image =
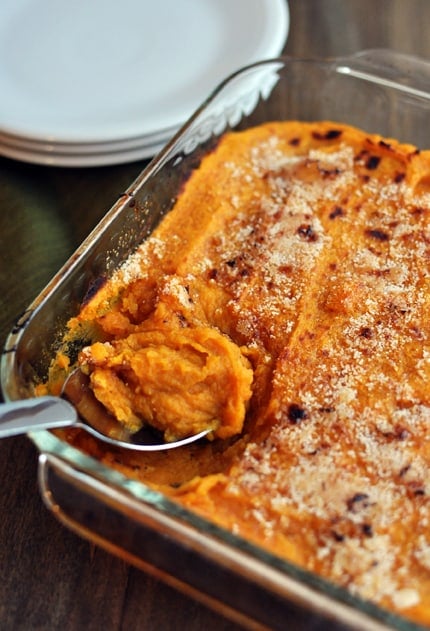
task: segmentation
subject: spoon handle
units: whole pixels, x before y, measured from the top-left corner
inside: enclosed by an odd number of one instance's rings
[[[76,411],[71,404],[61,398],[50,396],[33,398],[9,402],[0,404],[0,439],[3,438],[43,429],[51,429],[64,427],[72,425],[77,421]]]

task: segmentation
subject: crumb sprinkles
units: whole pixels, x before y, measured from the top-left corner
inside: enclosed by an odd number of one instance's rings
[[[140,478],[170,494],[177,501],[267,549],[348,589],[351,593],[420,622],[430,624],[430,318],[430,193],[425,184],[430,174],[430,154],[338,123],[271,123],[243,132],[227,134],[191,177],[177,203],[164,222],[111,281],[110,290],[123,295],[119,307],[131,328],[141,324],[130,316],[133,283],[145,278],[145,315],[162,304],[180,317],[181,326],[211,325],[227,335],[246,352],[255,372],[244,437],[223,448],[214,445],[194,449],[185,466],[184,455],[173,455],[168,475],[157,473],[157,462],[137,462]],[[100,322],[108,337],[116,334],[109,318],[98,316],[104,289],[84,309],[81,317]],[[188,227],[183,219],[199,209],[199,227]],[[131,466],[124,455],[121,465],[125,471]]]

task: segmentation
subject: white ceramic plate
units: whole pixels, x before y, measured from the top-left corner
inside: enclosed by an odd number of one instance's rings
[[[137,139],[138,144],[147,137],[179,126],[222,79],[242,66],[261,59],[277,56],[283,48],[289,29],[288,6],[286,0],[147,0],[94,0],[78,2],[67,0],[1,0],[0,8],[0,132],[36,143],[88,144],[113,143]]]
[[[88,167],[103,166],[126,163],[144,159],[149,159],[159,152],[167,141],[153,144],[143,144],[139,146],[107,152],[99,151],[81,153],[53,150],[49,152],[45,150],[40,151],[34,148],[27,148],[4,142],[0,145],[0,154],[6,157],[25,162],[47,166],[70,167]]]
[[[177,127],[166,129],[161,132],[127,139],[104,142],[84,143],[69,143],[57,141],[41,140],[5,133],[0,130],[0,146],[5,145],[14,146],[23,150],[51,153],[68,153],[73,154],[104,153],[128,150],[147,145],[155,145],[165,141],[172,136],[177,131]]]

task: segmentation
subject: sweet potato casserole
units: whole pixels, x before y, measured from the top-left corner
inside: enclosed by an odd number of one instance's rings
[[[430,152],[333,122],[272,122],[241,132],[227,133],[187,180],[172,209],[129,261],[97,292],[70,323],[71,336],[92,338],[78,358],[98,399],[133,432],[144,419],[159,429],[168,440],[210,427],[210,439],[179,450],[145,455],[107,448],[81,432],[67,431],[67,439],[114,467],[163,491],[176,501],[223,527],[385,608],[430,625],[430,514],[429,495],[430,441]],[[51,385],[54,391],[68,365],[63,354],[52,370]]]

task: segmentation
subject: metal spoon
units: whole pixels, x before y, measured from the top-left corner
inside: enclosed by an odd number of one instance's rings
[[[78,368],[68,377],[63,387],[61,397],[51,396],[46,396],[14,401],[0,404],[0,439],[7,437],[44,429],[56,429],[68,427],[80,428],[101,440],[114,446],[140,451],[158,451],[171,449],[192,443],[206,436],[212,430],[206,430],[199,433],[174,442],[162,442],[162,438],[151,429],[146,427],[133,434],[129,433],[97,400],[89,387],[87,378]]]

